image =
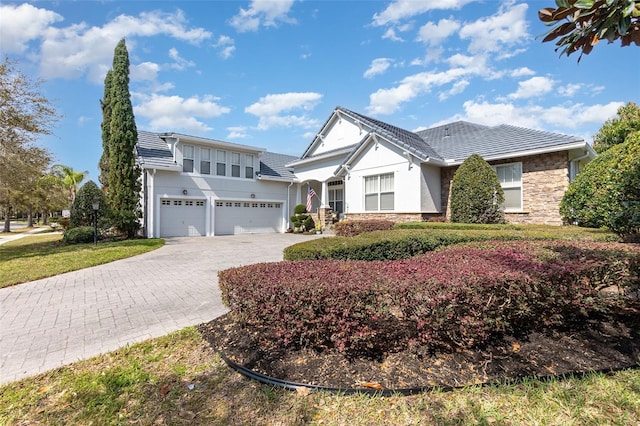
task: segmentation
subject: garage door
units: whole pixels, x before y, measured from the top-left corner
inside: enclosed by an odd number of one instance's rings
[[[227,201],[220,200],[215,203],[214,221],[215,223],[215,235],[227,235],[247,233],[265,233],[282,232],[282,213],[283,203],[269,202],[249,202]]]
[[[206,232],[205,222],[206,218],[206,209],[204,200],[164,199],[163,199],[162,198],[160,210],[160,237],[185,236],[204,236]]]

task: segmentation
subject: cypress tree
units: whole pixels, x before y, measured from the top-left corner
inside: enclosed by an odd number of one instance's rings
[[[111,223],[121,232],[125,233],[128,238],[133,238],[140,227],[139,219],[141,215],[139,201],[141,186],[139,178],[141,174],[140,168],[135,161],[135,147],[137,140],[137,132],[129,90],[129,58],[124,38],[115,47],[113,67],[106,83],[111,86],[108,94],[109,106],[108,113],[110,117],[108,129],[104,128],[103,133],[108,133],[107,154],[107,187],[106,196],[110,211]]]
[[[104,81],[104,94],[103,98],[100,102],[102,111],[103,120],[101,124],[101,132],[103,151],[99,164],[100,172],[99,180],[104,194],[108,193],[108,173],[109,151],[110,133],[111,111],[110,96],[112,75],[112,71],[109,69]]]

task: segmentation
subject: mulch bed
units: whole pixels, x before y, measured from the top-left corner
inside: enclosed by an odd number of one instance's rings
[[[200,326],[199,330],[212,347],[234,362],[261,374],[286,381],[336,388],[378,388],[391,389],[437,387],[446,388],[485,383],[511,381],[526,377],[544,377],[604,370],[615,370],[638,366],[640,361],[640,304],[634,302],[632,306],[621,307],[613,314],[593,316],[566,328],[532,332],[525,336],[501,336],[487,345],[471,350],[433,352],[424,346],[386,354],[380,354],[379,359],[350,359],[332,350],[320,352],[308,349],[290,349],[279,347],[264,337],[240,327],[227,315]]]

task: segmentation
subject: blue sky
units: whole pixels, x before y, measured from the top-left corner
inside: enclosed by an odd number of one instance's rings
[[[138,130],[172,131],[250,145],[285,154],[300,156],[337,104],[412,131],[460,119],[487,125],[510,124],[580,136],[588,140],[626,101],[640,102],[638,79],[640,49],[602,42],[578,63],[578,54],[560,58],[552,43],[542,43],[539,36],[548,30],[537,18],[537,10],[555,5],[554,0],[523,1],[469,0],[324,1],[271,0],[235,1],[38,1],[29,3],[4,1],[0,6],[0,53],[18,61],[21,70],[34,79],[43,78],[42,92],[63,116],[50,135],[40,140],[55,156],[55,161],[89,173],[89,178],[97,182],[101,148],[100,130],[104,75],[112,63],[114,46],[125,37],[131,64],[131,93]]]

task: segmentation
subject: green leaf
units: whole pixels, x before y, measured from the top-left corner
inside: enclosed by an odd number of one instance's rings
[[[594,0],[577,0],[574,4],[573,6],[580,9],[589,9],[593,7],[594,5]]]
[[[625,16],[620,19],[620,21],[618,25],[618,33],[621,35],[626,35],[631,25],[631,19],[629,16]]]
[[[570,8],[571,6],[567,0],[556,0],[556,5],[560,8]]]

